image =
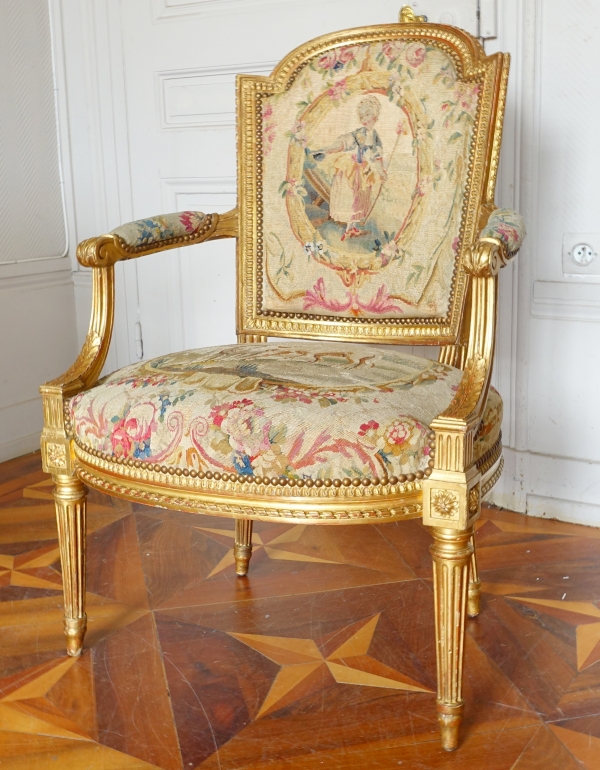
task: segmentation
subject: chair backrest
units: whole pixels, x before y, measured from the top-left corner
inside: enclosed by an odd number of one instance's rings
[[[356,28],[317,38],[288,54],[269,77],[238,76],[238,175],[240,226],[238,249],[238,333],[253,335],[309,337],[415,344],[453,344],[458,340],[467,287],[464,260],[493,206],[509,60],[508,54],[486,56],[478,40],[455,27],[417,22]]]

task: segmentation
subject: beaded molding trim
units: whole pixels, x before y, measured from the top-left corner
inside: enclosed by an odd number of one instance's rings
[[[192,244],[196,241],[201,241],[206,239],[216,228],[218,221],[218,215],[206,214],[202,225],[193,234],[182,235],[166,239],[152,241],[136,246],[127,244],[125,240],[119,236],[114,236],[120,249],[129,254],[138,254],[160,248],[180,243]]]
[[[498,439],[490,449],[481,457],[476,461],[476,465],[481,474],[484,475],[497,461],[501,453],[502,445],[502,433],[500,433]]]
[[[489,479],[482,484],[481,495],[482,498],[490,492],[495,485],[499,479],[501,477],[504,465],[504,458],[501,456],[499,460],[498,467]]]
[[[121,477],[138,479],[151,482],[171,485],[174,481],[180,486],[218,492],[236,492],[242,494],[256,494],[339,498],[343,497],[399,495],[413,493],[422,489],[422,479],[431,475],[434,462],[435,452],[431,447],[435,435],[432,431],[429,435],[430,457],[428,468],[414,474],[357,479],[296,479],[284,477],[266,477],[178,468],[127,458],[116,458],[85,445],[76,437],[74,441],[76,448],[76,455],[88,464]]]
[[[257,505],[236,505],[215,501],[205,501],[191,497],[170,495],[155,491],[138,489],[99,477],[77,464],[77,476],[86,484],[110,495],[114,495],[149,505],[158,506],[177,510],[248,519],[257,519],[287,521],[321,521],[331,523],[365,523],[377,521],[388,521],[421,517],[422,513],[422,503],[414,503],[395,507],[363,510],[296,510],[281,508],[268,508]]]

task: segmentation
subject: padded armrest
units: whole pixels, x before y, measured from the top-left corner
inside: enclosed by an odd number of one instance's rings
[[[79,263],[86,267],[103,268],[113,265],[120,261],[140,257],[144,255],[195,244],[211,240],[238,236],[238,219],[237,208],[220,215],[215,213],[209,214],[193,211],[187,211],[156,216],[138,220],[119,226],[108,234],[82,241],[77,247],[77,256]]]
[[[120,226],[111,231],[110,235],[115,235],[129,247],[146,246],[151,247],[157,245],[166,240],[183,236],[188,236],[192,237],[197,234],[206,223],[207,215],[201,212],[191,211],[185,211],[163,215],[159,215],[134,221]]]
[[[520,248],[526,234],[525,222],[521,215],[509,209],[499,208],[492,212],[485,227],[480,234],[480,238],[493,238],[502,242],[506,248],[509,255],[514,255]]]

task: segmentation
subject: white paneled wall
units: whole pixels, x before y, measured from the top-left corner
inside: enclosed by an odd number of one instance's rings
[[[58,49],[52,57],[52,37],[59,29],[49,10],[48,0],[3,0],[0,4],[0,27],[3,33],[0,48],[0,216],[2,223],[2,238],[0,244],[0,462],[38,448],[42,421],[42,411],[38,388],[40,383],[60,374],[72,363],[77,352],[74,301],[71,267],[67,253],[67,233],[65,223],[65,208],[69,199],[69,191],[63,188],[55,106],[55,89],[62,80],[62,63],[59,38]],[[67,152],[64,167],[69,171]]]
[[[506,402],[504,432],[506,471],[493,499],[518,510],[600,525],[599,359],[600,282],[563,276],[561,251],[564,232],[600,233],[597,181],[600,177],[600,145],[595,138],[600,90],[600,5],[594,0],[574,0],[567,9],[556,0],[498,0],[498,38],[486,41],[486,51],[509,50],[513,57],[498,194],[499,204],[518,208],[527,218],[529,237],[516,264],[503,271],[497,364],[494,379]],[[106,231],[129,219],[185,208],[222,211],[233,205],[235,194],[234,73],[267,71],[288,51],[312,37],[339,29],[396,20],[401,1],[391,0],[187,0],[51,0],[61,14],[67,90],[62,94],[61,113],[69,123],[75,207],[72,224],[78,240]],[[154,256],[119,266],[118,315],[110,366],[120,366],[135,360],[134,325],[142,323],[145,358],[175,349],[234,341],[234,245],[228,241]],[[80,340],[87,324],[90,276],[79,270],[75,277]],[[418,12],[444,13],[469,1],[417,0]]]
[[[555,517],[600,526],[600,326],[600,278],[591,276],[574,278],[563,274],[562,261],[563,238],[566,233],[599,233],[595,245],[600,251],[600,146],[596,138],[600,99],[600,5],[592,0],[570,2],[567,14],[559,3],[539,0],[521,0],[521,40],[515,51],[521,80],[519,135],[520,159],[514,171],[519,204],[527,218],[529,237],[519,260],[517,280],[513,285],[514,342],[512,351],[514,376],[511,441],[507,456],[507,471],[494,498],[499,502],[537,516]]]

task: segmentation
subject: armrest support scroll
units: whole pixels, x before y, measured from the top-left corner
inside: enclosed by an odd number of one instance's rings
[[[503,209],[492,213],[479,239],[468,252],[464,265],[470,284],[470,303],[468,343],[463,377],[451,403],[431,424],[435,446],[432,472],[424,483],[424,524],[465,530],[479,516],[481,492],[480,487],[480,475],[474,462],[474,443],[486,406],[494,355],[498,299],[498,271],[516,254],[524,236],[524,227],[520,216],[512,213],[512,223],[520,223],[519,230],[514,229],[507,236],[504,224],[507,217]],[[446,519],[448,507],[438,502],[447,499],[453,501],[451,518]]]
[[[433,429],[441,428],[462,432],[472,432],[478,428],[485,408],[494,353],[497,316],[497,274],[515,255],[521,246],[525,233],[524,221],[520,215],[507,209],[496,209],[490,215],[476,244],[468,251],[465,261],[465,270],[470,277],[471,291],[470,324],[464,374],[458,390],[450,405],[432,424]],[[468,445],[460,469],[465,470],[470,464]]]
[[[77,260],[84,266],[92,268],[93,291],[91,320],[86,340],[75,362],[64,374],[40,387],[44,412],[44,428],[42,434],[42,458],[44,470],[51,473],[72,474],[70,438],[70,429],[64,413],[66,399],[94,386],[97,382],[108,354],[114,322],[114,265],[119,261],[215,239],[238,236],[238,218],[236,209],[221,215],[196,212],[183,212],[134,222],[116,229],[109,234],[86,240],[78,245]]]

